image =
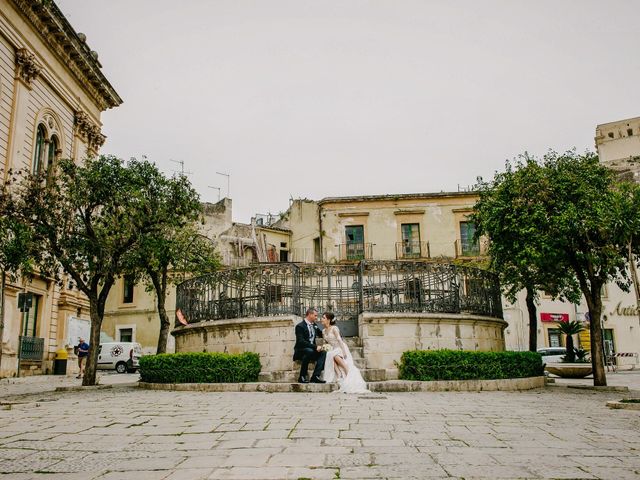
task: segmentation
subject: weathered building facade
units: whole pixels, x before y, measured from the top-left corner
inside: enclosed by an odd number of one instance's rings
[[[101,111],[120,105],[122,101],[101,71],[97,54],[88,47],[85,35],[76,32],[53,1],[0,0],[0,166],[5,180],[12,170],[46,171],[51,169],[59,158],[72,158],[79,162],[89,155],[95,155],[106,139],[101,131]],[[0,377],[15,375],[18,368],[18,355],[20,338],[32,345],[31,354],[20,363],[24,373],[50,371],[56,350],[69,346],[78,340],[69,338],[69,323],[88,321],[88,301],[68,280],[59,285],[49,278],[37,276],[31,279],[20,278],[15,282],[8,282],[5,294],[4,328],[0,342],[2,353]],[[17,298],[19,292],[32,293],[33,303],[28,312],[19,312]]]

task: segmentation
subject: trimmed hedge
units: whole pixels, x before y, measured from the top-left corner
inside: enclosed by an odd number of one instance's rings
[[[212,352],[189,352],[187,353],[161,354],[140,357],[140,369],[141,381],[152,383],[220,383],[253,382],[257,381],[261,366],[259,354],[248,352],[240,354],[232,354]]]
[[[403,352],[399,369],[399,378],[405,380],[429,381],[434,380],[482,380],[533,377],[543,375],[544,369],[541,355],[535,352],[519,352],[511,351],[499,352],[465,351],[444,350],[424,351],[415,350]]]

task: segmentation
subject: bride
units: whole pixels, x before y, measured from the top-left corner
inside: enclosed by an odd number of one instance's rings
[[[328,384],[337,380],[340,387],[339,392],[346,393],[360,393],[369,392],[359,370],[355,365],[351,354],[348,347],[344,341],[336,324],[335,315],[331,312],[325,312],[320,320],[324,328],[323,333],[323,337],[326,343],[330,345],[331,349],[327,352],[323,374],[323,378]]]

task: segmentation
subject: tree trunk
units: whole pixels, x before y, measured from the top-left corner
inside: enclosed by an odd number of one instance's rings
[[[82,383],[83,386],[96,385],[96,374],[98,354],[100,339],[101,326],[104,310],[104,306],[100,310],[100,303],[97,295],[93,295],[89,297],[90,307],[91,329],[89,343],[90,347],[89,354],[86,360],[85,372]]]
[[[529,318],[529,351],[536,352],[537,350],[537,309],[535,303],[535,290],[531,287],[526,287],[526,304],[528,312]]]
[[[160,330],[158,339],[157,350],[157,354],[166,353],[168,336],[171,325],[169,318],[168,318],[165,306],[166,296],[167,274],[165,270],[162,274],[162,278],[160,279],[158,274],[150,274],[156,293],[157,301],[157,306],[160,323]]]
[[[4,328],[5,308],[5,296],[6,278],[6,274],[4,268],[1,272],[0,299],[0,377],[1,379],[2,363],[3,337]]]
[[[590,300],[587,296],[587,302],[589,310],[590,320],[590,333],[591,355],[592,366],[593,370],[594,386],[607,386],[606,374],[604,366],[603,349],[603,334],[601,324],[602,300],[600,296],[600,288],[593,288],[594,292]]]

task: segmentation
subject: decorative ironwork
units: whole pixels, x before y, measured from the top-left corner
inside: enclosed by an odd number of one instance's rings
[[[20,348],[19,356],[20,360],[37,361],[42,361],[44,352],[44,338],[35,337],[27,336],[19,336]]]
[[[396,242],[396,259],[407,259],[430,258],[430,248],[428,242],[420,241],[404,241],[400,242]]]
[[[346,243],[337,245],[339,253],[339,261],[359,261],[373,259],[373,248],[374,244],[368,243],[353,242],[351,243]]]
[[[291,263],[261,264],[244,268],[225,270],[190,279],[178,285],[176,308],[181,310],[188,323],[215,320],[293,314],[302,316],[307,308],[312,307],[320,311],[333,311],[341,321],[342,329],[347,336],[357,334],[357,316],[363,312],[402,312],[465,313],[502,318],[501,296],[497,277],[488,271],[445,263],[412,261],[363,261],[353,264],[295,264]]]

